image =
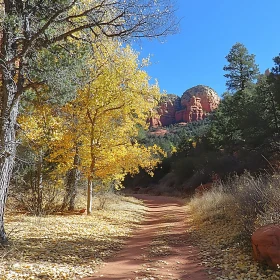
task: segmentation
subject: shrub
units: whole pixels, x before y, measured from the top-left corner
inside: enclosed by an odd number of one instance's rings
[[[233,208],[235,204],[234,199],[232,195],[228,193],[226,193],[220,184],[214,184],[212,190],[205,192],[202,196],[198,195],[194,195],[190,202],[190,206],[192,209],[196,220],[201,221],[209,220],[211,221],[219,219],[227,220],[231,220],[233,218],[232,215],[234,213]]]
[[[266,188],[267,196],[268,196],[266,204],[262,213],[258,214],[255,224],[255,227],[263,226],[268,224],[275,223],[280,224],[280,187],[279,183],[280,175],[276,175],[270,176],[267,180],[267,184]]]
[[[230,224],[236,224],[236,220],[241,225],[239,234],[240,240],[248,241],[250,238],[254,230],[263,225],[274,223],[280,223],[280,192],[279,179],[280,175],[266,175],[252,176],[249,172],[245,172],[243,175],[239,176],[236,175],[230,178],[225,182],[216,184],[211,191],[206,192],[201,196],[194,196],[190,203],[190,205],[193,209],[196,219],[201,221],[208,220],[213,222],[217,219],[221,218]]]
[[[239,215],[243,225],[244,233],[249,238],[256,227],[256,222],[260,217],[264,217],[268,215],[276,210],[275,208],[278,204],[279,188],[277,183],[273,180],[271,176],[267,175],[252,176],[249,172],[245,172],[242,176],[235,176],[231,179],[224,185],[225,189],[229,192],[234,196],[237,209],[237,215]],[[276,192],[278,194],[276,197]]]
[[[33,215],[39,216],[51,214],[61,208],[61,202],[63,198],[64,191],[60,188],[51,183],[50,184],[45,182],[45,183],[40,189],[38,188],[32,189],[34,188],[15,188],[17,187],[12,188],[9,195],[9,199],[13,198],[15,202],[15,207],[27,211]]]

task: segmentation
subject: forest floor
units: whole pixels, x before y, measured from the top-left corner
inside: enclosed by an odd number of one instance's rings
[[[4,247],[0,245],[0,280],[49,280],[53,279],[60,280],[75,280],[92,275],[97,267],[105,260],[112,256],[122,248],[124,243],[135,229],[142,222],[146,209],[142,202],[132,197],[127,197],[111,194],[107,197],[102,197],[102,200],[95,199],[92,215],[89,216],[75,212],[58,213],[40,217],[33,216],[26,212],[18,212],[13,201],[8,199],[8,203],[5,216],[5,226],[9,241],[8,245]],[[79,206],[85,206],[84,197],[82,200]]]
[[[198,250],[194,245],[188,232],[188,221],[186,213],[185,203],[182,199],[160,196],[137,195],[136,197],[142,200],[148,208],[144,221],[139,228],[136,229],[132,236],[127,242],[124,247],[115,257],[111,258],[105,263],[92,276],[83,280],[101,279],[106,280],[155,280],[161,279],[168,280],[181,280],[185,279],[194,280],[203,280],[210,279],[209,276],[210,271],[206,271],[202,263]]]

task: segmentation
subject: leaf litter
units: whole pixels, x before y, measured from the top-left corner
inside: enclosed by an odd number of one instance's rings
[[[104,260],[110,257],[122,248],[124,241],[131,233],[131,232],[141,221],[145,212],[145,207],[137,200],[133,198],[125,198],[119,197],[118,204],[114,199],[114,204],[104,210],[94,210],[91,216],[83,215],[52,215],[44,217],[36,217],[23,214],[10,214],[6,215],[6,230],[8,234],[10,233],[8,246],[0,247],[0,280],[14,280],[63,279],[78,279],[92,275],[96,267]]]
[[[188,210],[189,214],[188,216],[192,225],[188,230],[193,240],[200,249],[200,253],[199,257],[202,265],[206,266],[210,278],[217,280],[280,280],[280,270],[272,270],[260,265],[254,261],[250,247],[239,242],[240,236],[241,226],[238,220],[227,223],[222,219],[215,219],[202,221],[196,218],[191,218],[195,215],[190,207]]]

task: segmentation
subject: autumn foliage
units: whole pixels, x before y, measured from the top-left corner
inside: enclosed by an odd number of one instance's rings
[[[117,188],[121,187],[121,182],[127,173],[133,174],[138,172],[139,168],[146,169],[151,175],[153,169],[165,154],[157,145],[147,147],[136,142],[136,137],[138,133],[137,127],[146,125],[146,121],[149,111],[154,105],[160,94],[157,84],[151,85],[147,73],[142,69],[150,62],[146,60],[139,62],[138,55],[128,46],[123,47],[120,43],[110,40],[103,40],[102,43],[92,45],[94,55],[87,63],[87,72],[90,76],[90,81],[76,91],[73,98],[62,104],[51,104],[47,100],[48,88],[45,93],[43,89],[26,107],[19,119],[22,143],[29,146],[35,154],[41,154],[46,164],[56,164],[54,168],[49,173],[56,178],[62,178],[72,167],[77,167],[84,178],[88,179],[89,195],[92,190],[92,183],[95,183],[95,188],[110,186],[112,181]],[[79,164],[73,162],[76,154],[79,158]]]

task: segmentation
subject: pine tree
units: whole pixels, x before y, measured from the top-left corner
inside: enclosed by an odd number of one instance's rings
[[[227,61],[228,61],[228,65],[224,66],[223,70],[230,73],[223,75],[228,79],[226,83],[228,90],[233,91],[239,91],[239,90],[243,91],[245,88],[247,83],[254,81],[259,73],[258,65],[255,62],[255,54],[249,54],[247,49],[244,45],[240,43],[235,43],[237,44],[233,45],[229,53],[226,57]]]
[[[279,107],[280,105],[280,81],[279,77],[280,73],[280,55],[273,58],[274,63],[274,67],[272,67],[272,70],[268,77],[268,80],[270,85],[271,91],[274,96],[276,102]]]

